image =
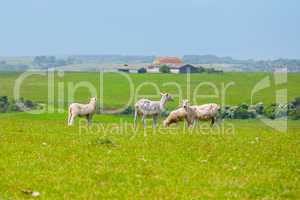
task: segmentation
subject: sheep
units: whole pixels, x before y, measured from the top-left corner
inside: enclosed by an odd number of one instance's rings
[[[96,110],[96,105],[97,101],[96,97],[92,97],[94,98],[91,98],[89,103],[87,104],[73,103],[69,105],[68,121],[68,125],[70,126],[73,125],[75,117],[79,116],[80,117],[86,117],[88,125],[90,125],[92,122],[92,118]]]
[[[219,113],[220,107],[220,106],[214,103],[206,104],[202,105],[198,105],[190,106],[188,100],[183,100],[183,107],[186,111],[187,113],[187,121],[190,127],[191,125],[195,123],[195,121],[199,120],[200,121],[206,121],[211,120],[211,127],[213,126],[216,120]]]
[[[179,108],[171,112],[170,113],[168,116],[163,122],[164,127],[167,127],[174,123],[178,124],[178,122],[183,121],[185,118],[187,121],[186,116],[187,118],[187,113],[185,109],[181,107],[182,108]]]
[[[189,126],[191,123],[192,117],[190,116],[192,112],[189,112],[189,116],[186,110],[183,105],[184,104],[186,100],[184,100],[183,103],[180,108],[177,109],[171,112],[168,116],[163,122],[163,124],[166,128],[167,127],[174,123],[178,124],[178,122],[185,120],[188,124]]]
[[[146,123],[145,118],[148,116],[152,116],[153,118],[153,127],[155,128],[157,125],[157,121],[160,114],[162,112],[165,110],[165,105],[168,101],[172,101],[173,100],[172,96],[167,93],[159,93],[161,94],[161,98],[160,101],[153,101],[146,99],[141,99],[135,103],[134,123],[134,127],[136,128],[136,123],[138,115],[139,114],[143,115],[142,116],[142,120],[144,128],[146,128]]]

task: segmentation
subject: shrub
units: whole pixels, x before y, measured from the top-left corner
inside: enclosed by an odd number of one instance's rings
[[[291,119],[298,120],[296,119],[300,119],[300,106],[296,107],[291,113],[292,114],[288,116],[291,116]]]
[[[291,102],[295,107],[300,106],[300,97],[296,97],[294,100],[294,101]]]
[[[123,110],[120,114],[127,115],[129,115],[133,113],[134,109],[133,110],[132,106],[128,106],[127,108]]]
[[[42,105],[37,103],[30,100],[25,100],[22,96],[18,102],[17,100],[17,102],[13,100],[10,102],[9,102],[7,97],[6,96],[2,96],[1,98],[0,96],[0,112],[5,112],[9,111],[16,112],[20,112],[32,110],[37,109],[43,109],[43,107]]]
[[[9,107],[9,103],[8,98],[7,96],[1,96],[0,99],[0,112],[7,112]]]
[[[252,111],[248,110],[248,107],[250,107],[246,104],[241,104],[234,112],[234,118],[237,119],[242,119],[255,118],[256,116],[256,115],[255,111]]]
[[[276,117],[276,112],[275,114],[276,109],[276,105],[273,104],[267,107],[266,108],[264,111],[264,115],[269,118],[271,119],[275,119]]]
[[[170,73],[170,69],[169,66],[165,65],[162,65],[161,67],[160,65],[159,72],[164,73]]]
[[[261,103],[257,103],[255,106],[255,109],[257,113],[262,115],[264,112],[264,104],[260,102]]]
[[[233,112],[230,106],[225,106],[225,107],[221,109],[220,114],[221,118],[233,118],[234,117]]]
[[[293,100],[295,101],[293,101],[289,104],[288,105],[288,116],[292,119],[296,119],[294,120],[300,119],[300,97],[298,97]]]

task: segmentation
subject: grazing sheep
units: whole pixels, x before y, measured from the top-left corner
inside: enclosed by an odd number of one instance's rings
[[[90,125],[92,121],[92,118],[96,110],[96,104],[97,100],[94,96],[93,98],[91,98],[89,103],[88,104],[84,104],[74,103],[70,104],[69,108],[68,123],[69,126],[73,125],[75,117],[79,116],[80,117],[86,117],[87,119],[88,124]]]
[[[161,100],[159,101],[153,101],[146,99],[140,99],[140,100],[136,102],[135,106],[134,123],[134,127],[136,127],[136,123],[138,115],[139,114],[143,115],[142,116],[142,118],[143,126],[146,127],[146,123],[145,118],[148,116],[152,116],[153,118],[153,125],[154,129],[156,127],[158,118],[161,112],[164,111],[165,107],[165,104],[169,101],[173,100],[171,96],[167,93],[161,93]]]
[[[213,126],[217,118],[219,112],[220,106],[214,103],[206,104],[202,105],[198,105],[190,106],[188,100],[184,100],[183,103],[183,108],[186,110],[187,114],[187,121],[189,125],[190,126],[195,123],[195,121],[199,120],[200,121],[206,121],[211,120],[211,127]]]
[[[166,127],[167,127],[174,123],[178,124],[178,122],[182,121],[187,118],[187,113],[185,109],[181,107],[182,108],[179,108],[171,112],[170,113],[167,118],[163,121],[163,125]]]

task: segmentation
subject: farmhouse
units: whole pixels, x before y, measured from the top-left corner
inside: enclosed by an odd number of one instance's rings
[[[171,67],[172,66],[179,66],[183,64],[182,60],[180,58],[174,57],[159,57],[152,63],[155,65],[167,65]]]
[[[152,65],[148,66],[147,71],[147,72],[152,73],[159,73],[159,67],[162,65],[166,65],[170,67],[171,68],[177,68],[183,64],[182,60],[180,58],[176,57],[159,57],[155,59]],[[175,71],[174,73],[176,73]]]

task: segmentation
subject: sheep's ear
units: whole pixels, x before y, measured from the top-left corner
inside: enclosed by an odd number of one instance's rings
[[[160,95],[163,96],[165,94],[161,92],[160,91]]]

